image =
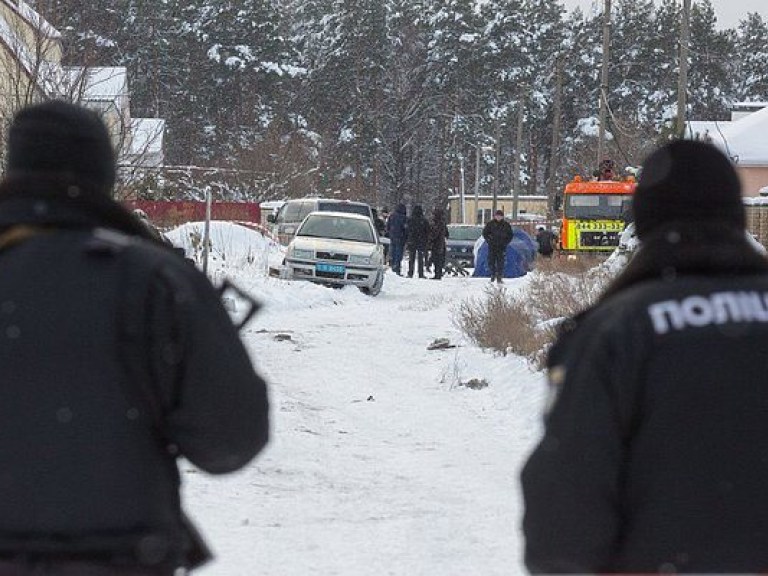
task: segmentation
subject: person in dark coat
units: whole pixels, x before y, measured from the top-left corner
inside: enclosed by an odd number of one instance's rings
[[[543,226],[539,226],[536,236],[536,240],[538,248],[538,253],[545,258],[551,258],[553,254],[555,241],[554,234]]]
[[[389,210],[384,207],[375,219],[375,225],[379,236],[382,241],[385,262],[389,261],[390,242],[387,236],[387,223],[389,216]],[[382,240],[387,237],[386,241]]]
[[[0,358],[3,379],[0,389],[0,487],[0,574],[68,574],[170,576],[180,567],[193,568],[211,556],[181,509],[178,457],[214,475],[242,469],[268,441],[268,400],[265,382],[256,373],[218,294],[204,275],[152,235],[131,213],[111,198],[117,168],[107,129],[97,114],[67,102],[51,101],[21,110],[10,125],[5,178],[0,185]]]
[[[739,178],[729,159],[710,144],[679,140],[660,148],[647,159],[634,197],[635,224],[641,248],[592,308],[568,321],[547,358],[551,400],[543,438],[523,469],[525,564],[534,573],[762,573],[768,566],[768,449],[764,440],[768,435],[766,368],[768,364],[768,262],[747,239]]]
[[[438,207],[433,211],[433,218],[430,227],[430,232],[429,247],[431,264],[434,266],[434,272],[433,279],[440,280],[443,275],[445,264],[447,247],[446,246],[446,239],[449,233],[445,219],[445,215],[444,210]]]
[[[614,161],[610,159],[603,159],[600,163],[599,167],[594,173],[595,178],[599,181],[611,181],[616,179],[616,166]]]
[[[494,218],[485,224],[482,235],[489,247],[488,261],[491,277],[491,282],[495,281],[499,283],[503,282],[504,271],[506,259],[506,249],[513,238],[513,231],[510,223],[506,221],[502,210],[496,210],[494,214]]]
[[[412,214],[407,223],[407,245],[409,253],[409,258],[408,277],[413,277],[415,264],[417,261],[419,278],[426,278],[424,273],[425,255],[429,239],[430,231],[429,223],[425,217],[421,205],[415,205]]]
[[[394,212],[388,216],[386,227],[386,231],[390,241],[390,259],[392,271],[399,275],[401,274],[401,266],[406,240],[406,228],[407,222],[406,207],[403,203],[399,203],[395,208]]]

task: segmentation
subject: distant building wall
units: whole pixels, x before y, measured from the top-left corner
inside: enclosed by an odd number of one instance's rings
[[[18,41],[11,42],[13,49],[24,50],[34,59],[44,60],[49,62],[60,63],[62,56],[62,47],[60,34],[35,12],[29,8],[23,13],[8,0],[0,0],[0,18],[7,23],[7,27]],[[4,38],[5,43],[9,42],[10,38]]]
[[[25,3],[12,2],[11,0],[0,0],[0,167],[5,165],[5,152],[6,130],[16,112],[27,105],[44,100],[55,92],[60,77],[59,73],[62,54],[61,35]]]
[[[758,196],[761,189],[768,187],[768,166],[737,166],[737,171],[740,177],[742,184],[742,191],[744,196],[749,197],[754,197]]]
[[[476,204],[474,194],[465,195],[465,219],[467,224],[483,224],[492,218],[493,196],[480,195]],[[537,215],[545,218],[547,211],[547,196],[519,196],[518,201],[518,215],[523,218],[532,215]],[[449,223],[461,223],[461,205],[460,196],[450,196],[448,200],[449,218]],[[508,195],[497,197],[497,209],[503,210],[506,216],[510,216],[513,209],[514,198]]]
[[[26,8],[24,12],[8,0],[0,0],[0,120],[6,122],[10,120],[17,110],[32,102],[42,100],[51,91],[58,81],[57,72],[62,55],[61,39],[57,31],[30,9]]]

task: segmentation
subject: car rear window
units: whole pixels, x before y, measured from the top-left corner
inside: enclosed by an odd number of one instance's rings
[[[300,204],[295,202],[288,202],[281,208],[276,220],[278,224],[287,223],[300,222]]]
[[[454,227],[448,226],[449,234],[449,238],[453,240],[475,241],[482,235],[482,227]]]
[[[331,211],[336,212],[353,213],[371,217],[371,212],[369,206],[364,204],[360,204],[343,202],[318,202],[318,210],[327,212]]]

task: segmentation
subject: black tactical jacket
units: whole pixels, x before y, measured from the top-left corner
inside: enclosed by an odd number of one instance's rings
[[[549,373],[553,404],[546,418],[546,434],[523,470],[522,479],[526,509],[523,526],[526,539],[525,563],[533,573],[765,572],[768,568],[768,405],[768,264],[738,235],[683,230],[651,239],[598,305],[573,321],[550,352]]]
[[[189,565],[204,560],[204,553],[181,513],[176,458],[182,456],[209,473],[224,473],[243,467],[265,445],[268,435],[268,409],[265,382],[256,374],[218,295],[205,277],[179,255],[149,239],[140,224],[113,201],[91,195],[77,187],[42,181],[7,182],[0,190],[0,481],[0,556],[55,556],[94,558],[127,565]]]

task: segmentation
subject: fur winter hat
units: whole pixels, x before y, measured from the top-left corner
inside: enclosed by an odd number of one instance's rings
[[[650,155],[644,163],[633,201],[634,220],[637,234],[641,239],[656,228],[672,222],[695,222],[702,221],[718,223],[731,227],[745,229],[746,221],[739,178],[730,160],[713,145],[694,141],[678,140],[664,146]]]
[[[107,128],[96,112],[67,102],[54,100],[22,109],[15,117],[9,130],[8,145],[7,169],[8,175],[39,174],[60,174],[70,182],[95,188],[98,192],[111,195],[116,176],[116,164],[115,155]]]

